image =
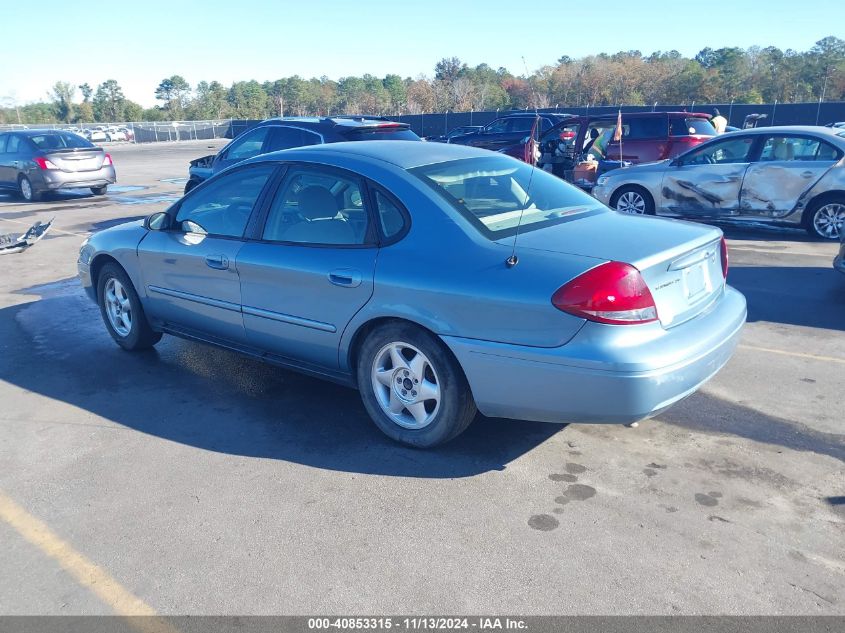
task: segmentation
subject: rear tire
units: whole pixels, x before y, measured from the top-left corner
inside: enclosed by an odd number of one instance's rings
[[[830,240],[838,240],[845,228],[845,196],[836,195],[825,197],[811,203],[802,215],[802,223],[808,234],[817,239]]]
[[[106,263],[101,270],[97,282],[97,297],[102,317],[108,331],[117,344],[127,351],[136,351],[152,348],[162,337],[162,333],[153,331],[148,322],[139,298],[130,279],[124,270],[117,263]]]
[[[19,189],[21,197],[27,202],[37,202],[42,198],[42,194],[34,190],[30,181],[27,176],[21,175],[18,181]]]
[[[367,336],[359,350],[357,365],[358,385],[365,408],[380,430],[395,441],[417,448],[430,448],[451,440],[464,431],[475,418],[477,411],[468,383],[459,364],[449,351],[435,336],[420,328],[407,323],[395,322],[379,327]]]
[[[108,185],[103,185],[105,186],[97,187],[92,187],[90,188],[91,192],[95,195],[104,195],[107,193]]]
[[[623,186],[614,193],[610,201],[610,207],[622,213],[637,215],[655,215],[655,210],[654,201],[650,194],[640,187],[634,186]]]

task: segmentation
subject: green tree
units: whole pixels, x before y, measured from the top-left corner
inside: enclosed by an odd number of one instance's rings
[[[186,80],[180,75],[174,75],[161,81],[155,92],[156,99],[163,101],[162,107],[172,119],[177,120],[182,118],[190,93],[190,86]]]
[[[121,88],[115,79],[109,79],[99,85],[94,96],[93,103],[93,110],[96,121],[101,122],[118,122],[124,120],[124,110],[125,98]]]
[[[86,82],[78,86],[79,89],[83,96],[83,103],[89,103],[94,92],[90,85]]]
[[[74,120],[74,105],[73,100],[76,89],[72,84],[65,82],[58,81],[54,85],[51,92],[51,98],[53,99],[56,116],[59,121],[69,123]]]

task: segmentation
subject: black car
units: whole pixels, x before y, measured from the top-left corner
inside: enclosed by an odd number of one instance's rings
[[[496,119],[485,127],[475,132],[463,135],[450,139],[449,143],[468,145],[496,151],[520,142],[529,135],[536,119],[539,115],[540,121],[540,133],[545,132],[564,119],[575,115],[558,113],[545,113],[521,112],[506,115]]]
[[[438,142],[449,143],[451,139],[471,133],[477,132],[483,129],[483,126],[472,126],[468,125],[466,126],[461,126],[454,128],[444,135],[426,137],[426,140],[432,142]]]
[[[421,140],[410,128],[408,124],[394,122],[382,117],[370,116],[337,116],[333,117],[290,117],[267,119],[238,136],[216,154],[190,161],[189,178],[185,186],[186,193],[211,176],[234,164],[260,154],[310,145],[348,141],[381,140]]]

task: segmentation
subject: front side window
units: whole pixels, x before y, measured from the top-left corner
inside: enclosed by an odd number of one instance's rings
[[[509,131],[509,119],[503,118],[504,119],[499,119],[493,122],[486,127],[484,131],[487,133],[504,133]]]
[[[710,143],[685,155],[682,160],[682,165],[692,165],[738,163],[748,162],[749,153],[754,143],[754,138],[750,136],[732,138]]]
[[[233,161],[241,161],[259,154],[262,148],[269,129],[268,127],[260,127],[246,133],[241,137],[235,140],[227,151],[225,159]]]
[[[491,240],[516,234],[518,224],[521,233],[569,221],[587,214],[606,212],[605,208],[594,198],[546,172],[506,157],[494,156],[459,160],[414,168],[409,171],[434,189],[484,235]]]
[[[8,135],[0,135],[0,153],[5,153],[6,151],[6,147],[8,137],[9,139]]]
[[[262,235],[263,240],[316,245],[361,245],[366,243],[368,228],[367,212],[359,183],[356,179],[317,168],[296,168],[289,171],[284,182],[271,206]]]
[[[512,120],[512,124],[508,131],[515,132],[530,132],[535,122],[535,118],[531,117],[514,117]]]
[[[209,183],[184,199],[177,212],[176,223],[179,229],[186,232],[228,237],[242,237],[251,213],[263,189],[274,170],[273,165],[256,165],[226,175]]]
[[[653,117],[631,118],[623,126],[623,140],[628,139],[632,140],[643,139],[661,138],[666,136],[667,130],[667,120],[665,116]]]

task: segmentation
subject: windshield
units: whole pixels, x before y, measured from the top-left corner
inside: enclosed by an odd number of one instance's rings
[[[67,149],[89,149],[97,147],[81,136],[72,133],[62,132],[52,132],[41,135],[33,135],[28,138],[38,149],[44,150]]]
[[[588,214],[604,212],[604,207],[592,197],[548,173],[508,157],[495,156],[491,157],[465,159],[415,168],[408,171],[424,181],[446,199],[484,235],[492,240],[515,234],[518,224],[520,232],[530,231],[564,222]]]

